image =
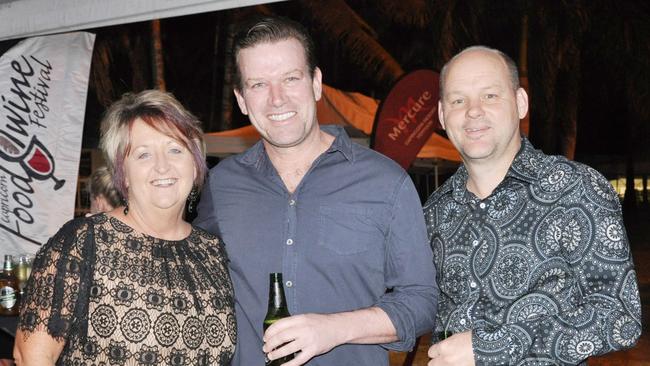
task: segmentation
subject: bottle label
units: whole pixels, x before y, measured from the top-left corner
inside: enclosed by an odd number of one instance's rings
[[[13,308],[16,303],[17,299],[16,298],[16,293],[14,289],[14,288],[7,286],[0,289],[0,307],[5,309],[9,309]]]

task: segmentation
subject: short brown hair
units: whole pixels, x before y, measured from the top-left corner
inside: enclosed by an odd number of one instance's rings
[[[243,89],[243,82],[241,79],[241,71],[239,67],[238,60],[239,52],[243,49],[250,48],[262,43],[273,43],[284,40],[291,39],[296,39],[302,46],[304,50],[306,62],[311,76],[313,77],[317,64],[314,43],[311,37],[305,28],[299,23],[287,18],[278,16],[276,17],[254,17],[243,23],[239,27],[234,36],[231,54],[232,60],[235,66],[234,79],[234,87],[240,91]]]
[[[205,145],[199,120],[182,106],[180,102],[176,100],[172,94],[156,90],[146,90],[136,94],[132,93],[124,94],[121,99],[112,104],[106,112],[101,123],[101,146],[108,166],[112,173],[115,186],[124,199],[128,199],[127,190],[124,177],[124,161],[130,150],[130,131],[135,120],[140,119],[156,130],[177,140],[185,146],[192,154],[197,173],[194,184],[200,191],[207,173],[207,167],[205,159]]]

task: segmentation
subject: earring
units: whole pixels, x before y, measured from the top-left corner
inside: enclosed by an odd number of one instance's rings
[[[129,209],[128,200],[124,199],[123,201],[123,205],[124,207],[123,212],[125,216],[128,215]]]
[[[197,200],[198,196],[198,190],[196,186],[194,186],[191,191],[188,197],[188,212],[192,212],[195,208],[194,205]]]

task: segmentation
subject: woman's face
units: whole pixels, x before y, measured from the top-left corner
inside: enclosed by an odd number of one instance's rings
[[[126,158],[124,164],[125,181],[128,193],[129,210],[165,210],[170,209],[182,212],[187,198],[192,188],[196,175],[196,171],[192,154],[181,142],[158,131],[148,125],[140,119],[136,119],[133,124],[130,135],[131,145],[130,153]]]

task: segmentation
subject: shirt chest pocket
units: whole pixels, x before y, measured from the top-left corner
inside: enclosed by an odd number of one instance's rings
[[[319,215],[319,228],[318,245],[326,248],[340,255],[349,255],[366,252],[374,247],[383,246],[384,242],[384,236],[382,232],[378,217],[374,215],[369,209],[360,208],[354,205],[339,204],[335,205],[324,205],[320,206]]]

